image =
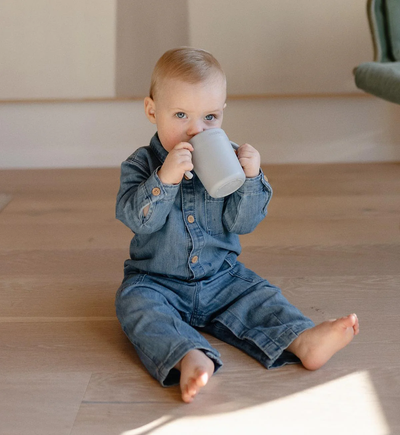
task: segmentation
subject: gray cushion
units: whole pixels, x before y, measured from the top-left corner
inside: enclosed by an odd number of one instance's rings
[[[357,87],[376,96],[400,105],[400,62],[390,62],[386,63],[368,62],[358,66],[355,71],[355,80]]]

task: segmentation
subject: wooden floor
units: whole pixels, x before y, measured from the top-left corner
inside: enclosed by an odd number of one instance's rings
[[[269,371],[239,351],[210,337],[212,343],[221,353],[225,364],[191,406],[181,403],[178,387],[163,389],[145,372],[131,346],[121,331],[114,312],[114,295],[122,278],[123,262],[128,255],[130,231],[114,219],[114,205],[119,175],[118,169],[104,169],[0,171],[0,351],[0,435],[31,435],[242,434],[400,434],[400,164],[348,164],[344,165],[283,165],[264,168],[275,190],[268,217],[253,234],[242,238],[242,261],[282,289],[286,297],[316,322],[354,312],[359,315],[362,333],[318,372],[310,372],[297,365]]]

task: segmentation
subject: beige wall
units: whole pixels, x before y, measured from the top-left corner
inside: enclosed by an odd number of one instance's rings
[[[212,51],[221,62],[227,73],[230,94],[292,94],[339,93],[356,92],[351,70],[360,62],[372,59],[372,50],[367,22],[365,0],[249,0],[189,0],[190,39],[192,44]]]
[[[190,45],[187,0],[170,0],[166,1],[154,0],[117,0],[116,60],[115,69],[116,97],[147,96],[150,81],[149,77],[157,60],[164,52],[172,47]]]
[[[15,99],[78,98],[85,97],[114,97],[115,25],[115,0],[0,0],[0,100]]]
[[[208,49],[220,60],[228,75],[229,93],[234,95],[343,93],[356,92],[351,71],[359,63],[372,58],[372,48],[368,31],[364,0],[300,0],[164,0],[1,0],[0,13],[2,21],[0,28],[0,99],[103,98],[144,96],[148,89],[150,73],[158,57],[166,50],[174,46],[190,45]]]

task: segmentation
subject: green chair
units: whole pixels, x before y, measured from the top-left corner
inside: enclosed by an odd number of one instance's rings
[[[400,104],[400,0],[368,0],[367,9],[369,22],[374,48],[374,62],[368,62],[360,64],[354,71],[356,86],[366,92],[388,101],[395,103]]]

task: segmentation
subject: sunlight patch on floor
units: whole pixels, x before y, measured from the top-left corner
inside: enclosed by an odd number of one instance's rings
[[[120,435],[172,435],[188,433],[192,435],[217,434],[263,434],[267,433],[282,434],[290,433],[303,434],[342,434],[385,435],[390,433],[376,393],[368,372],[358,372],[330,382],[274,401],[251,407],[246,406],[234,412],[202,416],[190,416],[179,418],[172,416],[165,416],[147,425],[137,429],[124,432]]]

